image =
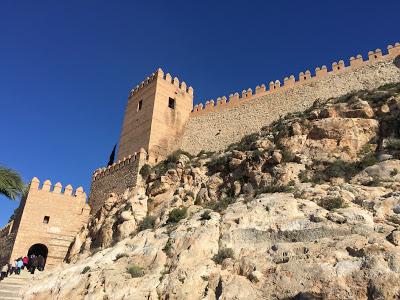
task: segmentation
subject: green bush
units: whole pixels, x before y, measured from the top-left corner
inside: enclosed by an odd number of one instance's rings
[[[293,186],[277,185],[267,185],[269,186],[264,186],[260,188],[257,190],[257,194],[270,193],[289,193],[294,191],[294,190]]]
[[[254,133],[252,134],[251,134],[244,136],[238,144],[236,148],[236,149],[240,151],[244,151],[255,150],[253,146],[254,142],[258,141],[259,135],[258,133]]]
[[[285,148],[281,150],[282,158],[284,162],[291,162],[295,160],[295,155],[289,150]]]
[[[209,220],[211,219],[210,212],[211,211],[204,211],[200,217],[200,220]]]
[[[146,164],[142,166],[139,172],[143,179],[146,180],[151,173],[152,169],[150,165],[148,164]]]
[[[330,211],[340,208],[345,207],[345,203],[343,199],[340,197],[336,197],[334,198],[325,198],[321,199],[318,203],[318,205]]]
[[[182,154],[186,156],[190,159],[194,158],[191,154],[185,151],[181,150],[177,150],[171,154],[163,161],[159,163],[153,167],[153,171],[158,175],[166,174],[165,173],[165,172],[176,167],[176,164]]]
[[[260,150],[256,149],[249,154],[247,158],[247,161],[256,163],[260,163],[261,162],[263,157],[264,157],[264,152]]]
[[[84,274],[88,272],[88,270],[89,272],[91,268],[89,266],[85,266],[83,270],[82,269],[81,274]]]
[[[144,272],[142,268],[139,266],[135,265],[131,265],[131,266],[127,268],[127,272],[131,275],[132,278],[136,278],[144,276]]]
[[[310,179],[307,174],[307,171],[305,170],[301,171],[300,172],[298,175],[299,181],[303,183],[311,181],[310,180]]]
[[[218,264],[221,264],[225,259],[229,258],[233,258],[233,254],[234,254],[233,250],[230,248],[223,248],[225,249],[220,249],[217,254],[213,256],[213,260]]]
[[[153,229],[155,226],[156,217],[148,215],[140,222],[139,227],[139,231],[142,231],[148,229]]]
[[[175,208],[169,213],[169,217],[168,218],[167,223],[177,223],[181,220],[185,218],[186,218],[187,214],[187,208],[185,207],[181,208]]]

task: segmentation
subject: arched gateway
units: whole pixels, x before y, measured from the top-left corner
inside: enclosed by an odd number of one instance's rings
[[[28,251],[28,257],[33,254],[36,256],[42,255],[46,261],[48,253],[48,249],[46,245],[38,243],[31,246]]]

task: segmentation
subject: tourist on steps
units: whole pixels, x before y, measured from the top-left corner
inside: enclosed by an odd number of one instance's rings
[[[16,262],[16,274],[20,275],[21,270],[23,266],[23,263],[22,258],[18,258]]]
[[[12,262],[11,260],[8,264],[8,276],[12,275],[14,272],[14,267]]]
[[[39,255],[38,258],[38,269],[39,271],[43,271],[44,270],[45,260],[43,256],[41,255]]]
[[[7,278],[8,272],[8,264],[6,264],[2,267],[1,271],[0,280],[3,280],[6,276]]]
[[[23,269],[25,266],[28,270],[28,264],[29,260],[27,256],[25,256],[25,258],[24,256],[22,260],[23,262]]]
[[[36,269],[37,269],[39,264],[38,257],[34,256],[31,266],[31,271],[30,269],[31,274],[34,274],[35,270]]]
[[[34,254],[31,254],[28,259],[28,269],[30,273],[32,268],[32,267],[35,256]]]

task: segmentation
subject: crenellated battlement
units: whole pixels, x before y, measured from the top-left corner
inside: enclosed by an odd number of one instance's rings
[[[218,111],[222,109],[236,106],[245,103],[250,100],[255,99],[270,94],[279,92],[302,85],[306,84],[313,81],[322,79],[322,78],[353,70],[380,60],[387,60],[395,58],[398,55],[400,55],[400,43],[395,43],[395,45],[389,45],[387,48],[387,53],[383,54],[381,49],[377,49],[374,51],[369,51],[367,59],[365,61],[360,53],[356,57],[351,57],[346,65],[344,60],[340,60],[332,63],[329,71],[326,65],[315,68],[315,72],[313,74],[309,69],[304,72],[300,72],[297,78],[293,75],[284,78],[282,85],[280,80],[271,81],[268,86],[268,90],[265,84],[257,85],[254,91],[250,88],[243,90],[240,95],[238,92],[230,94],[227,100],[227,96],[218,97],[216,101],[212,100],[206,101],[204,106],[201,102],[194,106],[190,116],[193,117],[209,112]]]
[[[184,92],[190,95],[193,95],[194,91],[192,87],[187,85],[184,81],[180,82],[180,80],[176,77],[171,77],[173,76],[169,73],[164,73],[164,71],[160,68],[158,68],[158,69],[138,85],[130,91],[129,98],[130,98],[144,89],[157,79],[159,80],[163,80],[168,83],[177,87]]]
[[[93,182],[100,179],[101,178],[119,170],[133,163],[135,163],[139,161],[140,160],[149,161],[150,159],[146,152],[142,147],[138,153],[136,152],[131,155],[120,160],[119,160],[111,165],[106,167],[99,168],[95,170],[92,176],[92,180]]]
[[[31,180],[29,192],[34,191],[42,191],[51,193],[55,194],[59,194],[76,198],[86,201],[87,196],[82,187],[81,186],[79,187],[74,191],[73,187],[69,184],[65,186],[64,191],[62,184],[58,181],[53,187],[50,180],[45,180],[41,186],[40,188],[40,183],[39,178],[35,177]]]

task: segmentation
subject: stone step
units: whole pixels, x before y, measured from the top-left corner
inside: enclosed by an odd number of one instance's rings
[[[29,281],[30,280],[3,280],[0,284],[0,285],[4,283],[5,284],[9,284],[22,285]]]
[[[0,284],[0,290],[9,289],[17,289],[21,288],[26,285],[24,284],[12,284],[2,283],[4,284]]]
[[[3,299],[3,297],[20,297],[19,294],[19,290],[17,291],[12,292],[10,291],[1,291],[0,289],[0,299]]]

